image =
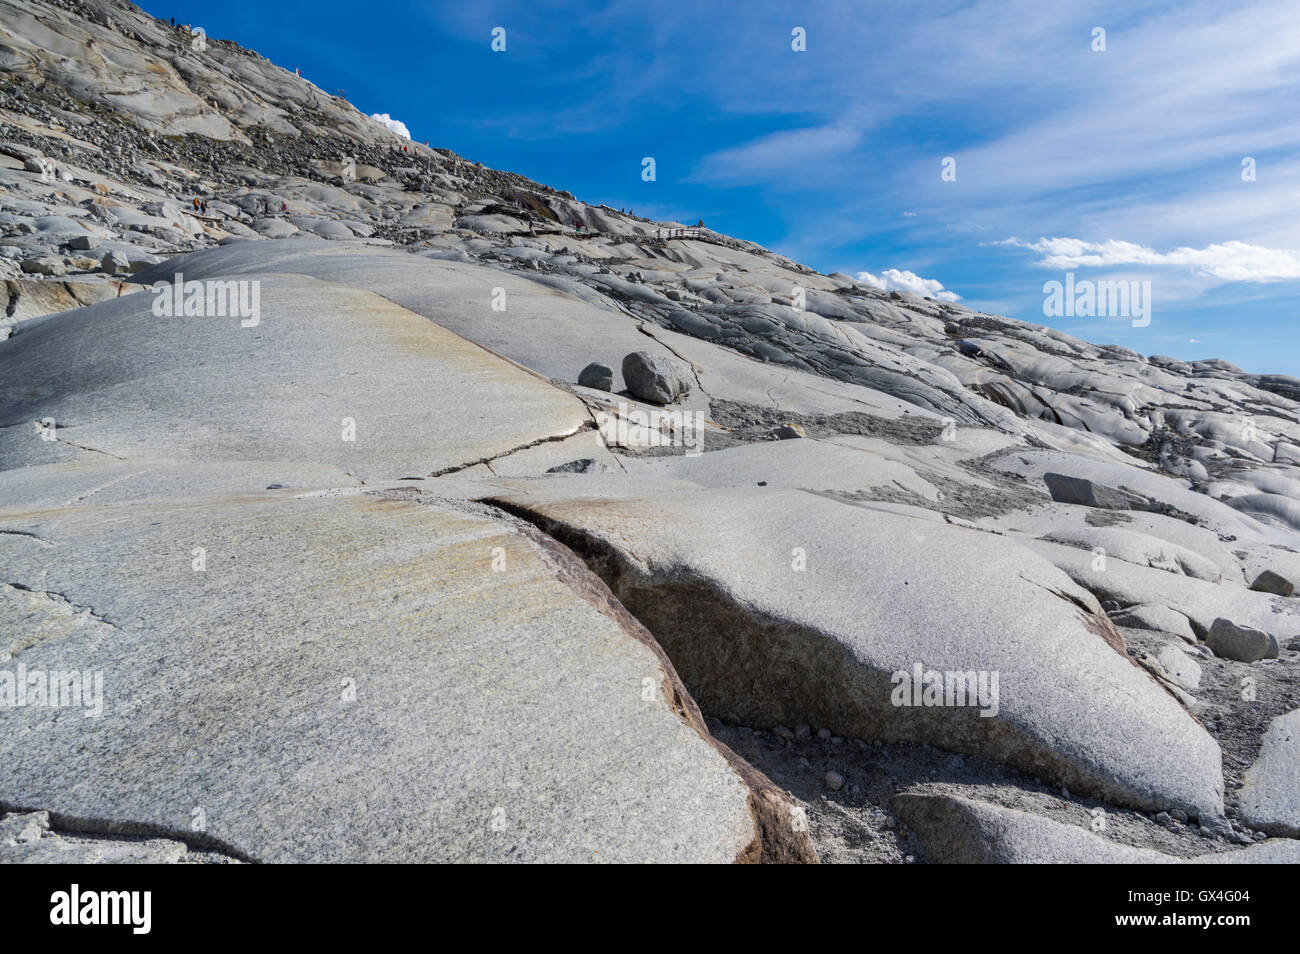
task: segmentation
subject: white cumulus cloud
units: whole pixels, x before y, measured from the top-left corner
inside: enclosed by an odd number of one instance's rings
[[[1135,243],[1123,241],[1090,242],[1074,238],[1056,237],[1027,242],[1012,238],[996,244],[1025,248],[1043,255],[1037,264],[1054,269],[1071,269],[1081,267],[1106,267],[1139,265],[1183,267],[1225,281],[1269,282],[1300,279],[1300,250],[1271,248],[1235,241],[1211,244],[1201,248],[1181,247],[1168,252],[1160,252]]]
[[[388,113],[374,113],[369,117],[385,126],[395,134],[405,139],[411,139],[410,133],[406,125],[402,121],[392,118]]]
[[[942,283],[937,280],[923,278],[908,270],[887,269],[878,276],[866,271],[859,272],[856,277],[861,283],[886,291],[895,291],[905,292],[924,297],[928,296],[942,301],[955,302],[960,300],[960,296],[953,292],[944,289]]]

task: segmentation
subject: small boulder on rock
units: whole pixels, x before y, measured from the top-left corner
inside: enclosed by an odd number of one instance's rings
[[[40,256],[24,260],[21,265],[21,269],[24,273],[55,277],[65,274],[66,268],[61,260],[52,256]]]
[[[692,371],[685,364],[666,356],[643,351],[629,353],[623,360],[622,373],[628,390],[634,397],[655,404],[670,404],[691,391]]]
[[[1266,569],[1257,576],[1250,586],[1251,590],[1268,593],[1285,597],[1293,596],[1295,588],[1292,582],[1274,571]]]
[[[24,160],[24,170],[35,173],[48,180],[55,178],[58,170],[56,164],[52,159],[42,156],[33,156]]]
[[[1276,640],[1264,631],[1219,617],[1214,620],[1206,637],[1206,643],[1216,656],[1241,662],[1250,663],[1267,657],[1270,651],[1277,645]]]
[[[1042,475],[1052,499],[1057,502],[1081,505],[1103,509],[1124,510],[1148,510],[1149,502],[1138,494],[1098,484],[1090,480],[1057,473],[1048,472]]]
[[[102,272],[112,275],[130,272],[131,264],[128,258],[120,252],[115,250],[110,250],[105,252],[101,259],[100,267]]]
[[[593,362],[587,365],[580,373],[578,377],[578,384],[581,386],[604,391],[613,391],[613,370],[607,366],[597,362]]]

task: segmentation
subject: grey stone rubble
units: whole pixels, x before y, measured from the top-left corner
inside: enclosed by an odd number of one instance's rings
[[[1300,709],[1300,379],[1090,344],[1062,331],[816,272],[749,241],[583,202],[570,193],[397,137],[346,102],[226,39],[195,49],[189,34],[118,0],[0,1],[0,633],[1,671],[102,673],[101,715],[31,705],[0,707],[0,860],[973,861],[1295,861],[1295,712]],[[175,280],[257,290],[259,314],[157,315]]]

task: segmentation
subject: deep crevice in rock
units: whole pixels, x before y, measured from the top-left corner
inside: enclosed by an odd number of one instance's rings
[[[501,520],[503,513],[508,524],[532,542],[560,580],[599,611],[614,621],[633,638],[647,646],[659,659],[664,675],[663,690],[665,699],[682,721],[696,731],[726,760],[745,783],[749,791],[748,803],[755,829],[755,839],[734,859],[738,863],[815,863],[818,858],[805,828],[797,819],[794,804],[787,793],[710,733],[701,710],[680,677],[672,660],[651,631],[621,602],[589,564],[562,541],[539,526],[524,513],[501,502],[485,500],[480,505],[493,511],[496,519]]]
[[[927,744],[954,753],[989,758],[1009,767],[1121,805],[1152,810],[1166,808],[1117,786],[1104,769],[1055,751],[1007,720],[981,718],[976,707],[897,707],[889,703],[893,684],[887,671],[865,667],[845,648],[816,631],[787,620],[758,616],[707,580],[645,582],[637,569],[626,564],[618,553],[588,532],[558,523],[507,500],[489,498],[482,501],[530,523],[577,555],[660,645],[703,710],[725,722],[764,728],[805,723],[827,727],[844,738]],[[707,634],[722,634],[722,638],[706,639]]]

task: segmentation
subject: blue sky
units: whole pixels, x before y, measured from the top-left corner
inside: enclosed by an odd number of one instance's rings
[[[1300,372],[1300,0],[1086,3],[1020,2],[798,3],[738,2],[397,2],[157,0],[145,9],[238,42],[346,97],[366,113],[385,113],[405,123],[414,138],[606,204],[662,219],[696,221],[774,249],[824,272],[840,271],[882,284],[957,296],[970,307],[1059,327],[1086,339],[1184,358],[1223,357],[1251,371]],[[1139,329],[1127,318],[1046,318],[1043,283],[1078,279],[1151,281],[1152,321]],[[657,181],[640,178],[645,155],[656,158]],[[491,51],[492,29],[506,29],[506,51]],[[955,181],[940,179],[944,157],[956,159]],[[792,50],[793,28],[806,32],[806,51]],[[1254,159],[1255,181],[1242,179],[1245,158]],[[1105,51],[1094,50],[1096,27],[1105,29]]]

